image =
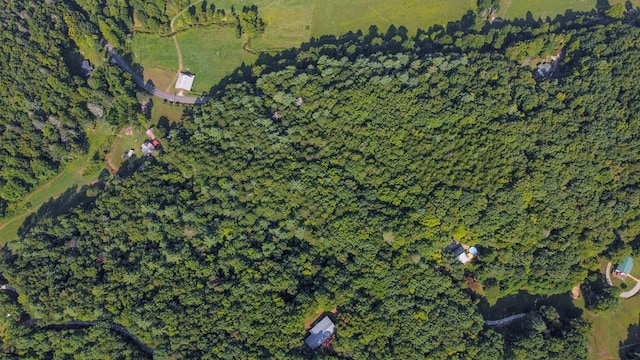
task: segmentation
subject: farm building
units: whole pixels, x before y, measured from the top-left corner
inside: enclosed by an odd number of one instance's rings
[[[315,349],[319,347],[324,343],[331,338],[335,331],[335,324],[328,315],[325,316],[316,321],[315,325],[309,330],[309,333],[305,340],[306,345],[311,349]]]
[[[155,139],[155,136],[153,132],[153,127],[149,128],[146,132],[146,134],[151,140]]]
[[[195,77],[195,76],[196,75],[183,72],[181,72],[176,83],[175,88],[181,90],[191,91]]]
[[[149,155],[151,155],[152,151],[157,149],[156,148],[161,144],[156,140],[155,139],[152,143],[148,140],[146,140],[141,146],[141,150],[144,154]]]

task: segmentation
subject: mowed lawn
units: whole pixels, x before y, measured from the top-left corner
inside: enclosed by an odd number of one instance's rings
[[[242,39],[237,39],[235,29],[231,27],[207,26],[209,27],[196,27],[181,33],[177,35],[183,58],[183,70],[196,74],[192,92],[197,93],[207,92],[221,79],[243,63],[253,63],[258,56],[248,53],[242,49]]]
[[[608,360],[619,359],[619,350],[621,343],[640,343],[640,337],[636,332],[629,340],[629,326],[640,326],[640,294],[638,294],[629,299],[621,299],[621,303],[615,312],[605,314],[597,315],[587,312],[585,317],[592,322],[593,327],[589,340],[589,355],[590,359]],[[631,274],[637,278],[640,278],[640,256],[634,256],[634,268]],[[621,291],[629,291],[636,283],[629,278],[625,281],[628,287]],[[601,262],[601,271],[605,273],[606,262]],[[620,279],[612,278],[614,285],[617,285],[621,283]]]
[[[156,35],[144,34],[137,33],[133,36],[132,47],[134,55],[134,63],[142,65],[144,79],[152,81],[158,89],[166,90],[172,84],[178,68],[178,59],[176,49],[174,45],[173,39]]]
[[[590,11],[596,7],[596,0],[555,0],[551,1],[533,0],[501,0],[501,8],[498,15],[506,19],[525,18],[529,11],[534,19],[551,17],[552,19],[559,14],[564,14],[566,10],[581,11]],[[609,0],[610,5],[619,4],[624,4],[626,0]],[[636,6],[640,5],[640,0],[632,0],[631,2]]]

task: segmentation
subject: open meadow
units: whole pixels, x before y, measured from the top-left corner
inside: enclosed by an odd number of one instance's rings
[[[230,74],[235,68],[243,63],[253,63],[258,56],[242,50],[242,40],[236,37],[234,28],[228,27],[209,26],[202,28],[192,28],[177,35],[183,58],[183,70],[196,74],[196,78],[193,85],[192,92],[197,93],[207,92],[223,77]]]
[[[371,25],[377,26],[380,31],[386,31],[391,25],[405,26],[411,35],[419,28],[427,28],[432,25],[460,19],[466,12],[474,8],[475,0],[459,1],[454,5],[434,0],[408,1],[401,5],[387,0],[378,0],[349,3],[332,0],[327,1],[283,0],[270,1],[266,0],[246,0],[238,1],[222,0],[215,2],[216,7],[229,9],[233,6],[238,9],[246,5],[256,5],[266,24],[265,32],[249,42],[248,48],[256,52],[275,51],[298,46],[314,37],[325,35],[338,35],[351,31],[368,31]],[[235,37],[235,29],[213,25],[204,27],[198,26],[177,35],[182,54],[184,69],[196,74],[193,91],[197,93],[207,91],[219,81],[243,63],[248,64],[256,60],[257,56],[241,49],[246,39]],[[135,56],[134,61],[144,67],[144,77],[153,81],[159,88],[166,89],[174,79],[178,66],[178,56],[171,38],[139,33],[133,36],[132,48]]]
[[[41,206],[52,198],[56,198],[70,188],[74,186],[81,187],[96,182],[100,173],[104,168],[103,161],[96,163],[93,159],[94,154],[109,146],[113,133],[109,126],[102,124],[96,125],[98,126],[85,129],[88,137],[90,146],[86,154],[68,163],[58,175],[35,189],[23,199],[19,205],[20,211],[13,215],[4,218],[0,218],[0,246],[9,241],[17,238],[18,231],[26,218],[37,211]]]
[[[172,84],[178,68],[178,57],[174,43],[171,38],[154,35],[137,33],[133,38],[132,45],[134,56],[133,62],[143,66],[143,75],[145,79],[151,79],[155,86],[160,89],[165,90]]]
[[[506,19],[525,18],[529,11],[534,19],[540,18],[544,19],[548,17],[553,19],[557,14],[563,14],[566,10],[581,11],[590,11],[596,7],[597,0],[565,0],[543,1],[535,0],[531,1],[521,0],[500,0],[501,7],[498,16]],[[627,0],[609,0],[609,5],[620,4],[624,4]],[[640,5],[640,0],[634,0],[630,2],[635,6]]]

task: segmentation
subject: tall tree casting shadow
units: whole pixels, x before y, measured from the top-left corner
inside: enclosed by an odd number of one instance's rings
[[[619,341],[619,355],[620,359],[624,360],[631,359],[640,359],[640,318],[637,324],[633,324],[628,327],[628,333],[627,338],[623,341]]]
[[[84,185],[79,190],[77,185],[70,187],[66,191],[56,198],[51,198],[40,207],[38,211],[28,216],[18,230],[18,235],[22,236],[29,232],[34,227],[44,218],[53,217],[57,216],[66,212],[70,209],[76,207],[94,200],[99,190],[104,187],[104,183],[101,181],[91,185]]]

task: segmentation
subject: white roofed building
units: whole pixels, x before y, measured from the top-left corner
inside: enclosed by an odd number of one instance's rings
[[[192,74],[181,72],[176,83],[175,88],[181,90],[191,91],[195,77],[195,74]]]

